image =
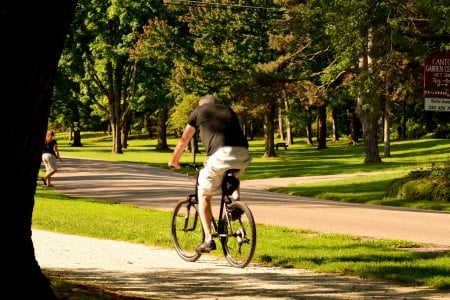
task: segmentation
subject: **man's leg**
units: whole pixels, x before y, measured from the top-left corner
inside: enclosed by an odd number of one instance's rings
[[[205,241],[210,241],[212,238],[211,233],[212,211],[211,203],[212,195],[208,194],[206,194],[201,190],[198,191],[199,205],[199,212],[203,227],[205,235]]]
[[[217,249],[214,241],[212,238],[211,230],[212,214],[212,210],[211,203],[212,195],[204,193],[203,191],[199,190],[198,194],[199,198],[199,212],[202,223],[203,231],[204,229],[205,238],[204,242],[199,246],[197,248],[197,252],[203,253],[207,253],[211,251]]]

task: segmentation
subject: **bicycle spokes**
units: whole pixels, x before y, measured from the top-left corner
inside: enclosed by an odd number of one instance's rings
[[[224,232],[227,236],[221,240],[225,256],[230,264],[235,267],[245,267],[249,263],[253,256],[256,244],[256,228],[252,214],[248,207],[244,204],[240,202],[231,203],[228,208],[229,212],[225,216],[223,220]]]
[[[172,240],[176,250],[180,257],[187,261],[196,261],[201,255],[197,253],[196,248],[203,240],[204,236],[200,220],[195,206],[191,205],[187,199],[179,202],[175,208],[172,216],[171,231]]]

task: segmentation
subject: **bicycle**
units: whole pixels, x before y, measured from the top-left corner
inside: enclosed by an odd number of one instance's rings
[[[238,187],[240,182],[238,178],[234,176],[238,169],[231,169],[226,172],[222,185],[222,191],[218,217],[212,217],[212,235],[213,239],[219,238],[223,253],[229,264],[234,267],[243,268],[249,264],[253,257],[256,245],[256,227],[252,212],[246,204],[241,201],[235,201],[230,197],[234,190]],[[173,211],[171,222],[171,236],[176,251],[183,260],[190,262],[195,262],[201,257],[202,253],[196,250],[197,246],[203,243],[205,237],[198,211],[198,175],[202,166],[195,163],[191,164],[180,164],[181,166],[190,168],[196,170],[196,176],[194,192],[188,195],[186,199],[178,202]]]

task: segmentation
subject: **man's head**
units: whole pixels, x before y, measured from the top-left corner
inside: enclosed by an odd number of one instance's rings
[[[199,101],[199,105],[201,105],[209,103],[215,103],[215,99],[213,95],[207,94],[209,95],[205,95],[201,97],[200,97]]]

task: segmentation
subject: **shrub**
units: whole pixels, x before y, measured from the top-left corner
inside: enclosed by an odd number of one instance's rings
[[[442,202],[450,202],[450,164],[442,167],[434,167],[424,170],[416,170],[409,173],[406,177],[397,179],[392,182],[386,195],[391,198],[399,198],[417,200],[422,200]]]

